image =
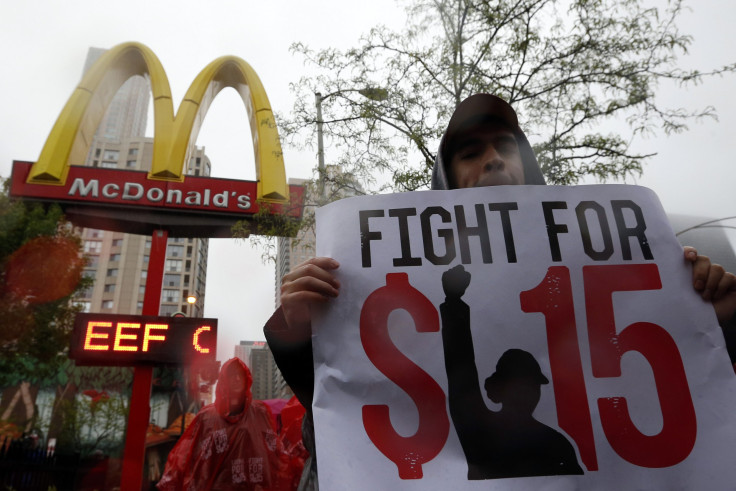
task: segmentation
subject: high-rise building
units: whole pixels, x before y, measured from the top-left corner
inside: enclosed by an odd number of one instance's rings
[[[85,311],[112,313],[140,314],[142,310],[151,244],[151,237],[85,228],[81,232],[85,252],[90,261],[85,270],[85,276],[94,278],[93,286],[80,294],[75,301],[83,305]],[[124,83],[110,103],[93,139],[84,166],[132,170],[150,170],[153,152],[153,139],[144,137],[151,94],[148,80],[136,75]],[[168,237],[160,310],[159,315],[170,315],[178,311],[193,316],[202,316],[204,306],[208,245],[207,239],[189,239]],[[211,166],[203,148],[194,148],[184,173],[192,175],[209,176]],[[105,51],[100,49],[91,47],[85,65],[85,72]],[[198,300],[191,306],[185,301],[190,294]]]
[[[251,354],[254,349],[261,349],[267,344],[263,341],[241,341],[239,345],[235,345],[234,350],[234,356],[238,358],[246,364],[250,368],[252,368],[251,363]]]
[[[280,294],[281,278],[292,270],[292,268],[306,260],[315,256],[316,239],[313,227],[301,229],[296,238],[282,237],[277,237],[277,247],[275,267],[275,305],[277,309],[280,305]],[[289,185],[303,185],[307,180],[290,178]]]
[[[250,368],[253,379],[253,384],[251,388],[253,398],[259,400],[279,398],[289,398],[294,394],[284,382],[267,344],[262,341],[241,341],[240,344],[235,346],[234,354],[244,362]]]

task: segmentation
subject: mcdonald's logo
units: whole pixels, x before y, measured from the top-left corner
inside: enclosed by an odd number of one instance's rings
[[[122,84],[133,75],[149,76],[153,96],[154,132],[153,159],[148,179],[180,182],[184,180],[183,170],[192,143],[196,141],[200,127],[213,100],[223,88],[232,87],[240,94],[249,117],[256,163],[257,199],[269,202],[284,203],[289,199],[279,135],[265,90],[259,78],[250,65],[238,57],[227,56],[216,59],[200,72],[190,86],[174,117],[169,81],[157,56],[147,46],[132,42],[119,45],[104,53],[88,71],[69,99],[54,125],[37,161],[33,165],[27,178],[29,184],[65,185],[70,165],[84,162],[94,135],[107,107]]]
[[[150,49],[140,43],[124,43],[104,53],[84,76],[58,117],[36,163],[14,161],[10,195],[24,199],[60,202],[64,207],[68,217],[81,226],[144,234],[163,227],[181,237],[230,237],[230,227],[238,220],[252,219],[262,202],[269,203],[269,213],[281,213],[290,219],[299,219],[304,188],[287,185],[279,135],[266,93],[256,72],[242,59],[231,56],[218,58],[203,69],[191,84],[175,117],[168,79],[159,60]],[[83,166],[97,128],[114,96],[123,83],[134,75],[149,76],[152,91],[154,122],[153,154],[150,173]],[[184,180],[184,167],[210,105],[221,90],[230,86],[240,94],[248,114],[254,147],[257,182],[189,176]],[[134,208],[147,208],[143,214],[130,213]]]

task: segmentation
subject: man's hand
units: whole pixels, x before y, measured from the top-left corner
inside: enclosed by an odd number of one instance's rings
[[[293,342],[305,342],[311,337],[311,305],[315,303],[323,303],[339,295],[340,283],[331,272],[339,267],[339,263],[332,258],[324,257],[316,257],[303,262],[282,278],[281,293],[280,299],[282,308],[289,330],[289,336]]]
[[[445,272],[442,276],[442,286],[447,299],[456,300],[461,298],[470,283],[471,275],[466,271],[462,265],[458,265]]]
[[[693,264],[693,288],[699,292],[703,300],[711,302],[715,310],[719,323],[723,324],[732,318],[736,312],[736,275],[725,271],[723,267],[717,264],[712,264],[707,256],[699,255],[694,247],[684,246],[685,259]]]

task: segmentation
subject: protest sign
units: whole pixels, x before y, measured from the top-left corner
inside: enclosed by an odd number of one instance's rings
[[[321,490],[519,489],[729,489],[734,481],[736,381],[713,310],[692,288],[691,270],[653,191],[635,186],[601,185],[572,187],[519,186],[419,192],[345,199],[317,211],[317,254],[339,260],[340,296],[315,313],[313,340],[315,371],[314,415]]]

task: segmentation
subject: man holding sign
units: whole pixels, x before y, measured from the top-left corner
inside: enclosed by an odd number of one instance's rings
[[[452,117],[442,141],[433,173],[432,189],[454,189],[506,185],[543,185],[544,180],[530,145],[519,127],[515,112],[506,102],[494,96],[480,94],[468,98],[459,105]],[[305,262],[283,278],[281,300],[282,306],[266,324],[265,333],[278,364],[285,378],[306,408],[311,409],[314,390],[314,372],[312,368],[312,329],[313,307],[328,302],[349,286],[348,292],[358,285],[341,286],[337,276],[338,262],[328,257],[318,257]],[[398,221],[398,232],[395,238],[370,228],[384,215],[384,210],[360,210],[360,245],[363,271],[368,275],[372,259],[384,257],[379,253],[371,254],[371,246],[381,247],[383,242],[400,240],[401,255],[393,259],[393,266],[403,268],[422,264],[422,258],[413,256],[411,237],[421,236],[424,240],[424,264],[447,265],[455,258],[455,232],[460,246],[460,258],[463,265],[471,262],[468,238],[479,239],[483,265],[491,262],[491,246],[483,232],[488,228],[481,204],[470,204],[464,207],[458,201],[458,205],[430,206],[421,212],[422,228],[416,233],[410,233],[409,219],[417,215],[418,207],[389,208],[388,215]],[[559,425],[577,444],[581,457],[588,471],[597,470],[591,423],[580,425],[574,422],[579,415],[569,401],[587,402],[582,366],[573,357],[567,367],[563,361],[572,354],[580,358],[577,348],[569,352],[565,343],[562,349],[553,339],[557,332],[548,325],[549,354]],[[467,443],[467,434],[493,425],[473,426],[461,416],[463,404],[457,404],[453,395],[453,363],[448,359],[454,355],[445,342],[450,413],[467,462],[467,478],[474,479],[537,475],[576,474],[582,471],[573,455],[561,458],[558,472],[549,470],[533,471],[497,470],[494,463],[474,467],[472,463],[482,454],[489,454],[485,460],[495,460],[494,452],[499,455],[509,453],[506,449]],[[730,329],[736,307],[736,278],[690,248],[685,249],[685,259],[693,264],[692,284],[704,300],[712,302],[723,329]],[[629,239],[640,247],[639,255],[645,260],[652,260],[641,212],[631,200],[611,200],[611,212],[616,218],[616,229],[620,235],[623,260],[632,260]],[[542,312],[549,318],[553,313],[544,310],[545,298],[539,299],[550,292],[567,292],[560,286],[569,283],[569,274],[559,266],[552,266],[544,280],[555,287],[547,290],[544,281],[536,290],[522,291],[522,308],[524,312]],[[536,383],[536,392],[546,379],[533,355],[530,360],[518,346],[503,346],[502,355],[495,357],[496,373],[508,366],[518,366],[510,374],[528,373]],[[512,213],[521,209],[521,205],[510,199],[488,204],[488,208],[498,220],[509,266],[518,261],[512,230]],[[544,219],[541,228],[546,228],[553,261],[562,261],[560,244],[568,230],[567,225],[560,223],[555,214],[568,206],[563,201],[543,201]],[[535,422],[538,432],[550,435],[547,439],[559,442],[556,446],[569,455],[565,436],[531,417],[536,405],[533,394],[526,402],[525,418]],[[400,375],[392,378],[390,365],[378,366],[387,361],[377,362],[379,355],[370,348],[371,342],[371,336],[362,339],[365,353],[379,370],[407,392],[416,403],[418,399],[402,384]],[[591,198],[580,202],[576,210],[581,229],[587,230],[586,215],[596,214],[603,224],[607,212]],[[383,295],[381,302],[371,301],[372,294],[365,300],[360,319],[361,337],[376,320],[369,320],[371,311],[390,303],[395,295]],[[437,246],[428,232],[439,217],[442,223],[453,222],[448,208],[455,210],[456,232],[451,229],[435,230],[444,240],[445,253],[437,253]],[[374,422],[382,420],[376,406],[365,405],[363,409],[365,429],[375,444],[379,438],[387,438],[385,430],[382,437],[372,436],[372,428],[381,428]],[[601,237],[605,247],[598,251],[589,237],[583,239],[586,255],[596,261],[598,256],[610,257],[612,249],[609,245],[611,240],[610,233]],[[386,293],[414,289],[401,278],[387,274]],[[406,358],[403,372],[422,378],[428,374]],[[302,489],[316,489],[316,460],[309,475],[302,482]],[[666,355],[662,364],[677,372],[678,366],[672,359],[670,345],[663,341]],[[444,392],[430,376],[426,386],[442,397],[442,407],[435,411],[444,413]],[[421,479],[421,470],[404,467],[402,479]],[[446,320],[451,318],[456,325],[456,315],[443,314],[443,339],[455,326],[448,326]],[[483,321],[471,312],[469,322],[476,329],[489,329],[495,326],[479,326]],[[477,227],[468,227],[465,217],[476,209]],[[495,398],[488,386],[495,385],[486,381],[486,391],[492,401],[508,399],[510,393]],[[418,329],[434,330],[431,324],[438,320],[429,315],[426,328],[415,320]],[[631,287],[624,285],[614,291],[656,289],[652,286]],[[476,368],[474,380],[469,380],[471,393],[479,393]],[[660,389],[663,394],[679,394],[688,388]],[[444,306],[461,300],[445,291],[446,296]],[[506,406],[499,411],[484,410],[491,419],[504,413]],[[489,289],[491,284],[483,285],[485,276],[474,280],[480,289]],[[329,368],[330,364],[323,352],[314,360],[321,361]],[[512,276],[499,276],[504,284],[514,282]],[[650,334],[659,340],[664,334],[654,329]],[[595,313],[588,312],[588,326],[597,325],[590,320]],[[591,333],[591,350],[595,349],[595,333]],[[439,450],[419,463],[430,461],[442,448],[441,444]],[[443,427],[442,418],[435,420],[437,429]],[[634,225],[626,221],[626,216],[634,216]],[[601,269],[592,269],[587,277],[597,274]],[[416,434],[425,433],[421,422]],[[555,375],[565,371],[570,372],[564,377]],[[595,304],[594,300],[586,297],[586,303]],[[668,419],[667,409],[663,407],[664,418]],[[587,412],[583,419],[589,421],[591,415]],[[440,305],[441,298],[429,304]],[[560,403],[563,394],[568,405]],[[655,368],[655,379],[662,371]],[[469,425],[467,431],[460,429],[465,424]],[[386,451],[377,444],[382,453],[388,456]],[[518,363],[507,363],[515,357]],[[398,466],[400,476],[403,468],[395,461]],[[617,343],[615,332],[611,341]],[[485,344],[478,351],[485,352]],[[642,329],[635,332],[650,332]],[[476,404],[481,413],[483,408]]]

